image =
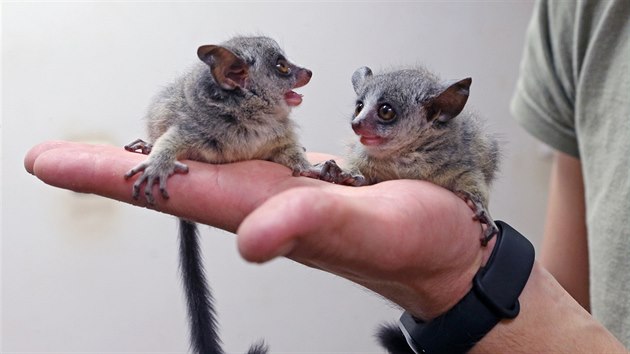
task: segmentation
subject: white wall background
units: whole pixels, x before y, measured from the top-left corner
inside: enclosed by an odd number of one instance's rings
[[[120,146],[144,134],[141,118],[153,93],[196,60],[197,45],[220,42],[235,34],[267,34],[280,41],[292,61],[314,70],[312,83],[300,90],[306,99],[293,115],[300,124],[303,142],[309,150],[341,154],[344,140],[353,136],[347,121],[355,105],[349,77],[357,67],[367,65],[376,69],[424,63],[447,79],[474,77],[469,104],[489,120],[490,129],[503,135],[505,154],[501,176],[494,189],[491,206],[494,217],[508,221],[536,242],[542,229],[549,162],[539,145],[514,124],[507,107],[516,80],[524,33],[533,4],[529,1],[452,1],[416,2],[350,2],[334,3],[248,2],[220,3],[130,2],[2,3],[2,352],[111,353],[159,353],[188,351],[186,322],[177,269],[175,218],[94,196],[80,195],[47,186],[25,172],[21,162],[28,148],[46,139],[67,139],[105,142]],[[258,267],[240,260],[231,234],[206,228],[203,237],[209,275],[215,291],[225,345],[229,353],[243,353],[251,342],[265,337],[275,353],[381,353],[372,336],[377,323],[398,318],[399,311],[378,297],[346,281],[281,259]]]

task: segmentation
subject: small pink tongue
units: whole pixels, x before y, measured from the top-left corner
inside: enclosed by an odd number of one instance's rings
[[[302,100],[302,95],[299,94],[293,91],[288,91],[290,92],[285,93],[284,97],[287,104],[288,105],[294,107],[292,106],[297,106],[301,104]]]

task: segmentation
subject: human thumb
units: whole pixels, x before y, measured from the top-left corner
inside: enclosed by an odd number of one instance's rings
[[[327,193],[320,188],[303,187],[291,189],[281,193],[267,200],[244,219],[237,231],[237,242],[239,251],[243,258],[251,262],[263,263],[277,257],[290,255],[303,237],[317,232],[330,224],[331,215],[336,215],[333,211],[335,196],[331,193]]]

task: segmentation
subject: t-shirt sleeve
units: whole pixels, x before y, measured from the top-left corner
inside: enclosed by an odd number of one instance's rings
[[[574,109],[576,72],[573,68],[572,51],[573,17],[575,9],[567,8],[563,9],[553,8],[545,0],[537,1],[526,35],[524,51],[517,86],[511,102],[511,112],[519,123],[531,134],[545,143],[558,150],[579,158],[579,151],[575,128]]]

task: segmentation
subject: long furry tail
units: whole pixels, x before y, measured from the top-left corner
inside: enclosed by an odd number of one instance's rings
[[[198,237],[197,224],[180,218],[179,224],[180,248],[180,266],[187,303],[188,315],[190,326],[190,339],[193,352],[201,354],[223,354],[218,333],[216,315],[211,294],[206,280]]]
[[[179,222],[180,250],[180,266],[187,303],[188,315],[190,326],[190,336],[191,346],[194,352],[200,354],[223,354],[218,332],[218,326],[211,292],[206,280],[196,224],[181,218]],[[267,354],[268,350],[264,343],[260,343],[251,347],[247,354]]]

